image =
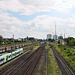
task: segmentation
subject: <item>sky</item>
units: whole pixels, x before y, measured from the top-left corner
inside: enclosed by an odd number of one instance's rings
[[[33,37],[41,39],[45,39],[47,38],[47,34],[51,34],[54,35],[55,33],[55,22],[56,24],[56,30],[57,28],[56,32],[58,36],[60,35],[64,35],[65,32],[65,37],[66,37],[70,36],[75,37],[75,0],[0,0],[0,35],[1,35],[5,38],[12,38],[13,33],[16,39],[17,38],[24,38],[28,36],[31,37]]]

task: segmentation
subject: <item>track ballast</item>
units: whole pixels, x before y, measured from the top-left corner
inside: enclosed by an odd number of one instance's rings
[[[50,44],[51,47],[53,52],[58,64],[60,69],[61,69],[62,75],[75,75],[74,71],[71,69],[67,63],[63,58],[54,47]]]

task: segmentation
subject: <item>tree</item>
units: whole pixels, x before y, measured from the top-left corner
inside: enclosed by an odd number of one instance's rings
[[[39,39],[36,41],[40,41],[40,42],[44,40],[40,39]]]
[[[69,43],[70,46],[75,46],[75,40],[72,39]]]
[[[75,46],[75,39],[73,37],[69,37],[64,39],[67,43],[67,44],[71,46]]]
[[[0,45],[1,45],[3,41],[3,38],[0,34]]]
[[[28,40],[33,41],[31,40],[36,40],[32,37],[29,37]]]
[[[48,41],[53,42],[54,42],[54,39],[48,39]]]
[[[58,38],[59,40],[63,40],[63,36],[59,36]]]

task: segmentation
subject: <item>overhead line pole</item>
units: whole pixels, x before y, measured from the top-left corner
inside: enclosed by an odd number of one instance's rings
[[[64,34],[64,40],[65,38],[65,32]]]
[[[14,45],[14,33],[13,35],[13,47]]]
[[[55,23],[55,46],[56,44],[56,21]]]
[[[14,33],[13,36],[13,44],[12,48],[14,51]]]
[[[55,23],[55,36],[56,34],[56,21]]]

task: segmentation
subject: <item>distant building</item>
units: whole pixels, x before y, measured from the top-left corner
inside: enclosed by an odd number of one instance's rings
[[[59,40],[63,40],[63,36],[59,36],[58,39]]]
[[[53,38],[55,40],[57,40],[57,35],[54,35]]]
[[[60,44],[65,45],[67,45],[67,42],[63,40],[62,41],[61,39]]]
[[[51,39],[52,35],[51,34],[47,34],[47,40]]]
[[[14,39],[12,38],[3,38],[4,41],[12,41]]]
[[[22,41],[24,39],[22,38],[18,38],[18,41]]]

